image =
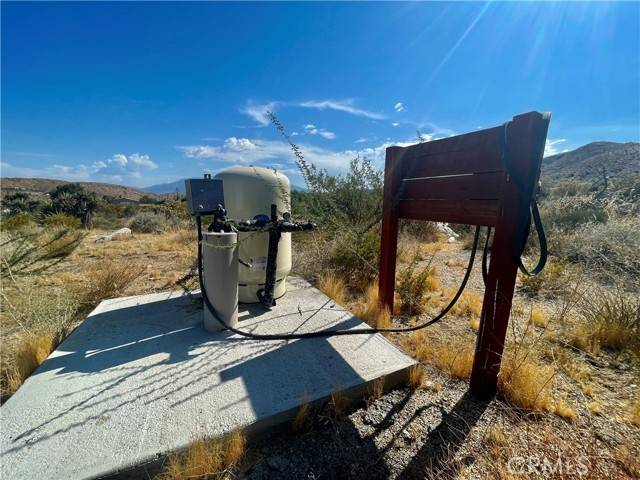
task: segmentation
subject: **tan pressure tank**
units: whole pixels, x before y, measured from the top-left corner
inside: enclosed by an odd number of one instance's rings
[[[249,166],[236,166],[219,172],[214,178],[223,180],[225,208],[229,219],[240,220],[248,220],[260,215],[270,217],[272,203],[277,206],[277,213],[280,220],[284,212],[291,212],[290,191],[290,181],[286,176],[272,169]],[[238,298],[241,303],[259,303],[257,292],[265,286],[269,234],[262,232],[243,232],[238,234],[238,253],[240,262],[238,277],[239,290]],[[291,233],[282,233],[278,246],[276,266],[276,281],[273,298],[280,298],[286,291],[286,278],[291,270]]]

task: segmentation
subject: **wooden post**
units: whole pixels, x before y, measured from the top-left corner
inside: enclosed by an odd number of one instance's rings
[[[515,285],[518,267],[517,259],[514,253],[514,243],[522,238],[523,229],[529,225],[523,221],[529,214],[529,206],[540,168],[542,153],[538,144],[541,134],[545,139],[548,122],[541,121],[543,115],[534,112],[515,117],[508,128],[507,161],[509,165],[509,172],[505,176],[502,192],[501,209],[495,230],[491,253],[491,257],[470,384],[470,389],[475,396],[487,398],[495,394]]]
[[[401,155],[402,149],[398,147],[388,147],[386,151],[383,198],[383,212],[381,236],[381,248],[379,264],[379,299],[392,313],[394,300],[396,259],[397,251],[398,219],[398,198],[401,193]]]

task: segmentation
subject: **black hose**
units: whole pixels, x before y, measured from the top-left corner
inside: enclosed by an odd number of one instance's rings
[[[389,328],[361,328],[346,330],[334,330],[328,329],[315,332],[284,334],[257,334],[240,330],[229,325],[219,318],[207,294],[203,280],[202,267],[202,230],[200,217],[196,215],[196,223],[198,231],[198,275],[204,307],[208,309],[216,320],[226,329],[239,335],[249,338],[265,340],[286,340],[308,338],[314,338],[344,335],[369,334],[380,333],[399,333],[415,331],[425,328],[438,322],[452,309],[463,292],[465,288],[472,271],[478,244],[480,226],[476,227],[473,243],[468,265],[463,279],[458,290],[448,305],[436,316],[430,320],[421,324],[411,327]]]

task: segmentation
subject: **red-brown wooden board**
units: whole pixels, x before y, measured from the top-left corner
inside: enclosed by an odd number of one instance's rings
[[[530,112],[514,117],[506,126],[501,126],[407,147],[389,147],[386,152],[379,285],[379,296],[384,305],[393,311],[398,224],[400,218],[457,223],[495,227],[491,256],[471,379],[471,389],[476,395],[487,396],[495,392],[516,278],[518,259],[514,257],[514,242],[521,238],[529,213],[529,204],[539,177],[550,114]],[[505,171],[505,161],[509,171]]]

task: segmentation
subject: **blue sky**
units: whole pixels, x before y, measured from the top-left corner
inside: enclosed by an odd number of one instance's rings
[[[310,160],[332,172],[342,172],[355,155],[366,155],[381,166],[386,145],[415,142],[417,129],[430,139],[497,125],[517,114],[532,110],[553,111],[547,153],[571,149],[595,140],[640,141],[640,3],[272,3],[264,4],[242,3],[121,3],[47,4],[2,2],[2,176],[27,176],[113,182],[142,187],[218,170],[234,164],[271,165],[287,172],[295,183],[300,183],[289,149],[264,115],[267,109],[273,110]]]

